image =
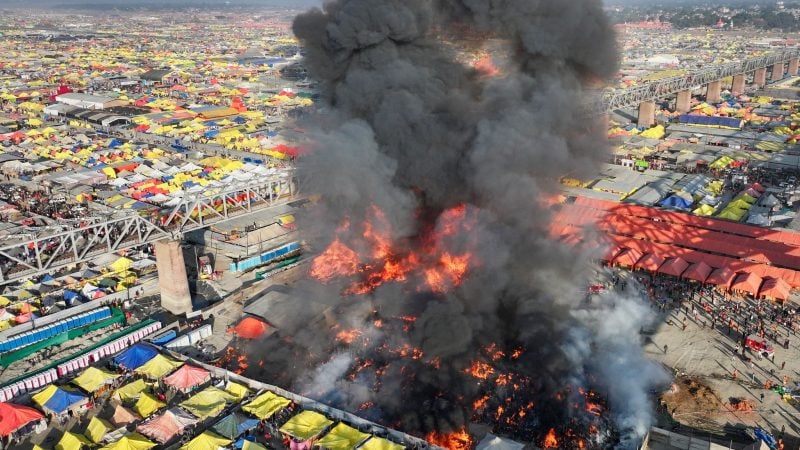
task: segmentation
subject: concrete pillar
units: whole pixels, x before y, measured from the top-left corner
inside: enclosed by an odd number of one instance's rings
[[[676,106],[676,112],[683,114],[688,113],[691,109],[691,90],[685,90],[677,93]]]
[[[766,84],[766,68],[760,68],[755,70],[754,75],[754,79],[753,84],[758,88],[763,88]]]
[[[746,80],[746,74],[739,74],[733,76],[731,91],[735,94],[741,94],[744,92]]]
[[[722,84],[721,80],[716,80],[718,81],[713,81],[709,83],[707,87],[706,102],[711,103],[717,103],[721,101],[721,84]]]
[[[154,247],[157,266],[159,286],[161,293],[161,304],[163,308],[175,315],[181,315],[192,311],[192,306],[187,274],[183,254],[179,241],[167,240],[155,241]]]
[[[800,62],[799,58],[794,58],[789,60],[788,65],[788,69],[787,71],[789,76],[797,76],[798,74],[798,66]]]
[[[655,101],[646,101],[639,104],[637,126],[648,128],[655,124]]]
[[[775,65],[771,66],[770,71],[771,69],[771,81],[775,82],[780,80],[783,78],[784,74],[784,67],[783,63],[776,63]]]

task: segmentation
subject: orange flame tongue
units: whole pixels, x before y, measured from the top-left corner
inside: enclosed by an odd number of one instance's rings
[[[338,238],[331,243],[327,249],[313,260],[310,272],[311,276],[321,281],[326,282],[338,276],[350,276],[357,273],[359,260],[358,256],[355,251],[343,244]]]
[[[433,445],[452,450],[470,450],[473,446],[474,442],[471,436],[463,428],[451,433],[443,434],[445,433],[432,432],[427,435],[425,440]]]
[[[543,448],[558,448],[558,441],[555,432],[554,428],[551,428],[548,432],[544,439]]]

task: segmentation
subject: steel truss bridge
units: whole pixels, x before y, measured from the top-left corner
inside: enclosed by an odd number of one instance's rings
[[[75,224],[60,225],[61,231],[40,236],[26,237],[11,244],[0,246],[0,285],[5,284],[89,261],[99,256],[151,243],[164,239],[181,239],[183,234],[288,203],[297,200],[297,178],[291,173],[283,176],[275,176],[245,183],[239,182],[194,193],[186,193],[179,203],[160,209],[158,214],[144,215],[133,212],[105,219],[99,218],[88,219],[83,225]]]
[[[593,101],[588,105],[592,115],[597,116],[623,108],[637,106],[642,102],[658,100],[679,92],[699,88],[712,82],[736,75],[743,75],[778,64],[782,64],[794,59],[800,58],[800,49],[794,49],[719,65],[714,65],[682,75],[667,78],[623,89],[619,89],[596,95],[597,99]]]

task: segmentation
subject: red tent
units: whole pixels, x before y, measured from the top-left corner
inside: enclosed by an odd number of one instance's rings
[[[709,276],[706,280],[706,283],[710,284],[714,284],[719,286],[723,286],[727,289],[730,285],[736,275],[729,267],[725,267],[720,269],[715,269]]]
[[[196,386],[203,384],[210,379],[210,374],[207,370],[186,364],[170,375],[163,379],[164,383],[177,389],[185,392]]]
[[[0,405],[0,436],[6,436],[32,422],[43,419],[44,415],[36,409],[11,403],[2,402]]]
[[[246,317],[235,326],[227,330],[228,333],[233,333],[245,339],[256,339],[262,337],[267,331],[269,327],[266,323],[253,317]]]
[[[611,246],[604,254],[601,258],[602,261],[611,262],[615,259],[616,255],[618,255],[622,250],[620,247],[616,246]]]
[[[614,258],[614,264],[623,267],[633,268],[638,260],[642,258],[642,253],[635,249],[627,248]]]
[[[678,277],[689,267],[689,263],[680,257],[674,257],[676,258],[671,258],[667,261],[659,268],[658,272],[661,273]]]
[[[654,253],[648,253],[644,256],[636,263],[635,268],[646,270],[652,272],[654,272],[664,263],[665,259],[658,255]]]
[[[762,278],[753,273],[745,272],[743,273],[738,273],[731,286],[731,290],[736,291],[740,291],[749,293],[756,296],[762,283]]]
[[[702,283],[708,278],[713,270],[714,269],[704,262],[700,262],[691,264],[684,272],[682,276],[683,278],[691,280],[698,281]]]
[[[783,300],[787,300],[789,296],[791,288],[788,283],[781,278],[765,278],[759,292],[759,297],[771,299]]]

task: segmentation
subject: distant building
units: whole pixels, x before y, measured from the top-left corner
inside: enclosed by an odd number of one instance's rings
[[[115,106],[121,106],[127,104],[127,102],[110,97],[81,93],[66,93],[55,96],[55,100],[60,103],[86,109],[100,110],[109,108]]]
[[[179,83],[180,79],[179,75],[174,71],[167,69],[156,69],[145,72],[139,76],[144,85],[157,86],[171,86]]]

